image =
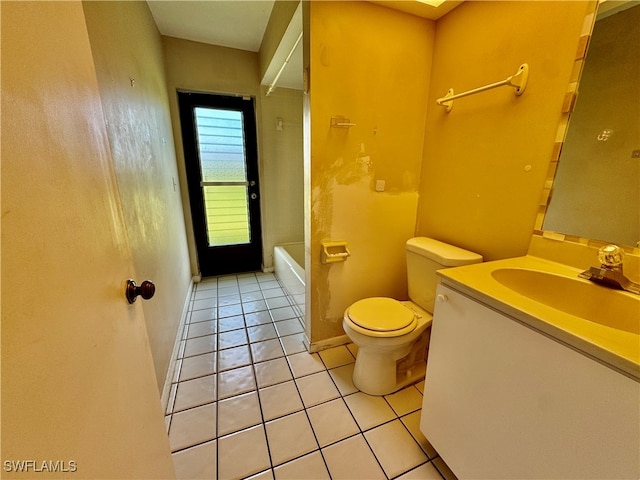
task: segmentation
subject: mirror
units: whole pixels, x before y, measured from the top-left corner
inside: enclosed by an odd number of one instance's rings
[[[579,84],[579,94],[568,127],[543,224],[543,230],[632,247],[639,246],[640,230],[640,7],[637,2],[608,2],[600,5]]]

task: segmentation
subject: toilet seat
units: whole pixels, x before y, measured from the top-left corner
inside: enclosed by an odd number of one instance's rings
[[[346,316],[351,323],[354,329],[365,335],[380,337],[394,337],[404,335],[413,331],[416,327],[418,323],[416,314],[411,310],[395,299],[384,297],[371,297],[356,302],[346,311]]]

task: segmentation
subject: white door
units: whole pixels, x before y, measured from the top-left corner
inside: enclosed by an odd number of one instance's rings
[[[130,256],[81,2],[1,2],[2,57],[1,153],[2,157],[2,289],[1,410],[2,478],[20,470],[45,479],[52,471],[57,478],[172,478],[174,473],[140,300],[130,306],[123,295],[126,278],[135,277]]]

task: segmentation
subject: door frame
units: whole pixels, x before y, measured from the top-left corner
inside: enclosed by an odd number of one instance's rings
[[[187,179],[188,192],[197,256],[198,269],[203,277],[262,270],[263,253],[259,169],[257,128],[255,98],[247,96],[207,93],[178,90],[177,94],[183,145],[185,170]],[[244,244],[217,246],[210,246],[208,240],[205,204],[203,196],[202,175],[194,111],[196,107],[243,111],[243,123],[247,188],[250,234],[250,243]]]

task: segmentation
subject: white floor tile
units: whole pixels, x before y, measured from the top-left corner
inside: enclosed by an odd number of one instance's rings
[[[225,295],[217,297],[218,307],[224,307],[232,305],[236,305],[241,303],[241,298],[238,290],[236,288],[235,291],[236,293],[229,295]]]
[[[241,315],[243,314],[241,304],[234,304],[236,305],[218,306],[218,317],[221,318]]]
[[[250,346],[254,362],[261,362],[285,356],[284,355],[279,339],[272,339],[264,341],[250,344]]]
[[[296,353],[306,352],[306,349],[304,345],[304,333],[285,336],[280,338],[282,345],[286,355],[292,355]]]
[[[216,375],[207,376],[191,380],[179,382],[173,409],[174,412],[183,410],[212,402],[216,400]]]
[[[357,435],[325,448],[322,451],[328,467],[332,480],[354,480],[361,479],[365,480],[386,479],[386,477],[368,446],[362,435]]]
[[[269,455],[263,426],[259,425],[218,439],[218,479],[236,479],[248,476],[264,471],[270,467]]]
[[[197,285],[191,299],[188,324],[179,332],[180,340],[167,408],[167,427],[177,478],[260,479],[373,479],[394,478],[398,480],[456,478],[420,431],[420,411],[424,381],[383,398],[365,395],[354,386],[352,378],[358,347],[352,343],[311,354],[306,351],[303,322],[273,274],[259,272],[210,278]]]
[[[258,388],[262,388],[291,380],[292,376],[287,362],[284,357],[281,357],[276,359],[256,364],[254,366]]]
[[[214,320],[208,320],[206,321],[198,322],[189,324],[187,330],[187,338],[193,338],[208,335],[215,334],[217,329],[217,322]]]
[[[423,463],[429,459],[427,457],[404,426],[400,420],[393,421],[363,433],[375,455],[389,478],[394,477],[406,472]]]
[[[399,391],[384,397],[391,406],[397,415],[401,416],[421,409],[423,396],[413,385],[412,385]]]
[[[270,298],[266,299],[266,303],[269,308],[269,309],[273,309],[283,307],[290,306],[289,301],[286,297],[272,297],[274,298]]]
[[[183,356],[186,357],[208,353],[216,350],[216,335],[206,335],[208,336],[203,336],[186,340],[185,344],[185,348]]]
[[[327,368],[330,369],[350,364],[355,362],[355,358],[347,348],[345,345],[335,347],[318,352]]]
[[[292,318],[292,319],[277,321],[274,324],[279,336],[283,337],[289,335],[296,334],[300,334],[304,332],[304,330],[298,318]]]
[[[197,310],[210,309],[215,307],[217,303],[217,299],[215,298],[205,298],[203,299],[194,300],[193,302],[192,307],[193,310]]]
[[[296,318],[296,314],[292,307],[287,306],[269,310],[274,321],[275,322],[289,319]],[[263,291],[263,296],[265,293]]]
[[[209,353],[190,357],[188,357],[182,360],[179,379],[182,381],[188,380],[212,374],[216,372],[216,353]]]
[[[285,295],[284,291],[280,288],[264,289],[263,287],[262,292],[262,296],[266,299],[285,296]]]
[[[221,350],[248,344],[248,340],[246,332],[244,328],[236,330],[222,332],[218,334],[218,349]]]
[[[270,323],[261,325],[247,327],[249,338],[251,343],[273,339],[279,337],[273,324]]]
[[[329,375],[325,370],[320,372],[299,378],[295,380],[304,404],[307,408],[339,397],[340,393],[335,386]]]
[[[355,363],[347,365],[329,370],[329,373],[334,381],[338,389],[343,396],[349,395],[358,391],[357,386],[356,388],[352,380]]]
[[[359,429],[350,412],[342,399],[340,398],[308,409],[307,412],[320,446],[323,447],[359,433]]]
[[[233,295],[237,295],[239,292],[239,288],[237,285],[237,281],[230,281],[227,283],[219,283],[218,290],[218,297]]]
[[[172,418],[169,433],[170,446],[172,451],[183,449],[216,438],[216,405],[213,403],[174,414]]]
[[[372,396],[360,392],[344,397],[347,404],[350,410],[354,416],[360,428],[364,431],[382,424],[396,418],[395,414],[383,397]]]
[[[252,301],[248,301],[243,297],[243,310],[245,314],[250,313],[254,313],[260,311],[267,311],[267,306],[264,300],[258,299]]]
[[[197,289],[193,297],[195,299],[193,300],[198,300],[208,298],[216,298],[217,296],[217,288],[213,288],[209,289]]]
[[[252,366],[247,366],[223,372],[218,374],[218,399],[222,399],[248,392],[256,389]]]
[[[218,402],[218,435],[222,436],[260,424],[262,419],[257,391],[232,397]]]
[[[318,449],[318,447],[310,424],[304,412],[298,412],[266,423],[265,426],[273,465],[276,466]]]
[[[276,480],[311,480],[330,479],[329,475],[320,452],[317,451],[299,458],[279,466],[274,469]]]
[[[245,322],[248,327],[266,324],[271,324],[272,322],[271,318],[268,311],[260,311],[253,313],[245,314]]]
[[[295,385],[293,381],[289,381],[284,383],[265,388],[259,390],[259,394],[265,421],[271,420],[282,416],[302,410],[304,407]]]
[[[177,480],[191,480],[208,478],[215,479],[217,474],[216,461],[216,456],[217,443],[215,440],[210,442],[187,449],[173,454],[172,457]]]
[[[217,318],[217,307],[208,309],[193,311],[191,313],[190,322],[193,323],[215,319]]]
[[[299,353],[287,356],[287,360],[288,360],[294,375],[296,378],[315,373],[325,370],[325,367],[317,353],[310,354],[306,352]]]
[[[244,320],[242,315],[230,316],[232,317],[220,318],[218,321],[218,332],[223,332],[240,329],[244,328],[245,324],[244,325]]]
[[[246,283],[240,283],[239,288],[241,295],[244,293],[255,292],[259,292],[260,295],[259,298],[263,298],[260,289],[258,282],[254,280],[255,281],[250,281]]]
[[[256,290],[252,291],[248,291],[244,292],[241,285],[241,298],[243,302],[249,302],[247,303],[256,302],[264,302],[262,294],[256,285]],[[244,308],[244,312],[247,313],[250,311]]]
[[[251,363],[251,357],[249,351],[249,347],[246,345],[236,347],[218,351],[218,370],[220,372],[252,364]]]

